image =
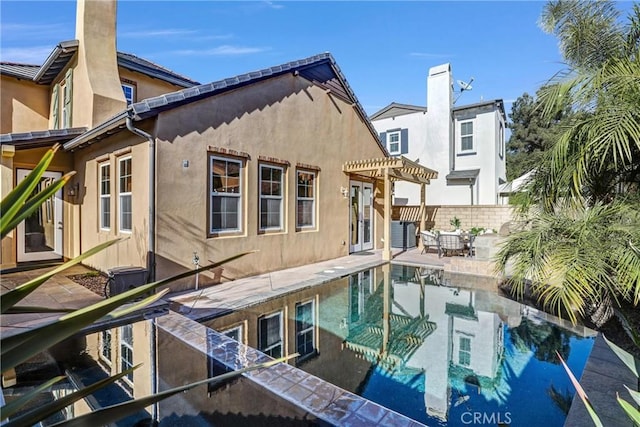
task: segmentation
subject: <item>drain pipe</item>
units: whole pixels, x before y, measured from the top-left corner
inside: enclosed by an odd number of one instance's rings
[[[156,192],[155,185],[156,163],[156,158],[155,154],[156,149],[154,137],[146,132],[133,126],[133,119],[129,114],[126,118],[126,126],[128,130],[137,135],[147,139],[149,143],[149,221],[148,242],[147,265],[147,269],[149,273],[149,282],[155,281],[155,258],[156,248],[155,231],[156,215],[155,196]]]
[[[156,216],[155,197],[155,179],[156,167],[155,154],[156,148],[153,136],[144,131],[133,126],[133,120],[131,116],[127,114],[126,121],[126,126],[128,130],[135,134],[148,140],[149,144],[149,174],[148,178],[149,186],[149,220],[148,243],[147,261],[148,281],[151,282],[155,281],[155,254],[156,250],[155,231],[155,220]],[[151,387],[151,392],[155,395],[158,391],[158,384],[157,353],[156,349],[157,343],[157,326],[155,318],[151,321],[150,330],[150,338],[151,344],[150,349],[151,367],[150,365]],[[152,405],[152,420],[158,421],[159,412],[158,409],[158,402]]]

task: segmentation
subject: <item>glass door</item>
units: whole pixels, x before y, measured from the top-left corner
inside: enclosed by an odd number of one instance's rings
[[[49,198],[33,214],[18,225],[17,230],[17,262],[31,261],[53,260],[62,258],[62,233],[63,229],[62,216],[62,190],[58,190],[53,196]],[[40,181],[34,190],[34,194],[45,188],[61,177],[62,173],[46,171],[42,176]],[[31,170],[17,169],[17,182],[22,181]]]
[[[373,184],[354,181],[350,181],[350,252],[356,252],[373,249]]]

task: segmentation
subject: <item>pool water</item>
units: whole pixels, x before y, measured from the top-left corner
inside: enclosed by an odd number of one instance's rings
[[[211,321],[208,325],[275,357],[295,353],[301,354],[294,363],[298,368],[430,426],[507,425],[526,425],[563,426],[574,391],[557,355],[561,355],[579,379],[594,342],[595,332],[569,323],[491,292],[472,289],[471,277],[467,287],[451,287],[442,271],[394,264],[388,264],[318,286],[295,292]]]

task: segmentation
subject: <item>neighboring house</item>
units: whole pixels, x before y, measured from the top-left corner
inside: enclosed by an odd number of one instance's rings
[[[393,103],[372,115],[370,119],[391,156],[401,155],[437,171],[440,178],[431,184],[426,195],[426,204],[431,205],[494,205],[500,203],[499,186],[506,182],[505,155],[505,137],[506,117],[502,100],[487,101],[463,106],[454,106],[453,80],[450,64],[443,64],[429,69],[426,107]],[[416,205],[420,203],[420,193],[417,187],[402,182],[395,184],[393,205]]]
[[[259,250],[210,274],[200,274],[200,285],[346,256],[353,252],[383,248],[388,260],[390,215],[383,218],[383,210],[390,211],[391,180],[408,179],[424,186],[438,174],[403,159],[391,159],[331,54],[327,53],[203,85],[136,57],[115,52],[116,1],[78,1],[77,40],[60,43],[41,67],[2,63],[2,195],[6,194],[36,164],[47,147],[59,142],[63,146],[40,185],[72,170],[78,172],[61,192],[2,242],[2,265],[7,268],[21,262],[73,257],[101,243],[120,237],[123,241],[86,260],[86,264],[105,272],[119,266],[146,267],[150,278],[160,278],[194,268],[196,258],[202,266],[247,251]],[[194,278],[175,285],[174,291],[194,286]]]

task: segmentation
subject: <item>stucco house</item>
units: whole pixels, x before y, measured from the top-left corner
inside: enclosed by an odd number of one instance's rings
[[[36,164],[46,148],[58,142],[62,147],[40,185],[46,185],[64,172],[77,171],[68,186],[2,242],[2,267],[30,261],[70,258],[114,237],[124,240],[88,259],[85,264],[105,272],[117,266],[145,267],[151,280],[194,268],[197,258],[201,266],[247,251],[259,251],[200,278],[201,285],[344,256],[354,252],[383,248],[390,259],[389,232],[390,193],[393,180],[406,179],[423,186],[438,175],[404,158],[391,158],[333,57],[328,52],[203,85],[137,57],[116,51],[116,1],[78,1],[76,39],[60,43],[41,66],[2,63],[2,195],[6,194]],[[190,281],[175,285],[175,290],[194,285]]]
[[[431,184],[426,199],[427,205],[492,205],[501,204],[500,185],[506,182],[505,132],[506,120],[503,101],[498,99],[465,105],[455,105],[455,96],[452,73],[450,64],[443,64],[430,68],[427,82],[427,107],[392,103],[369,117],[391,156],[404,156],[438,172],[440,178]],[[400,182],[395,185],[393,205],[417,205],[420,201],[420,194],[416,187]]]

